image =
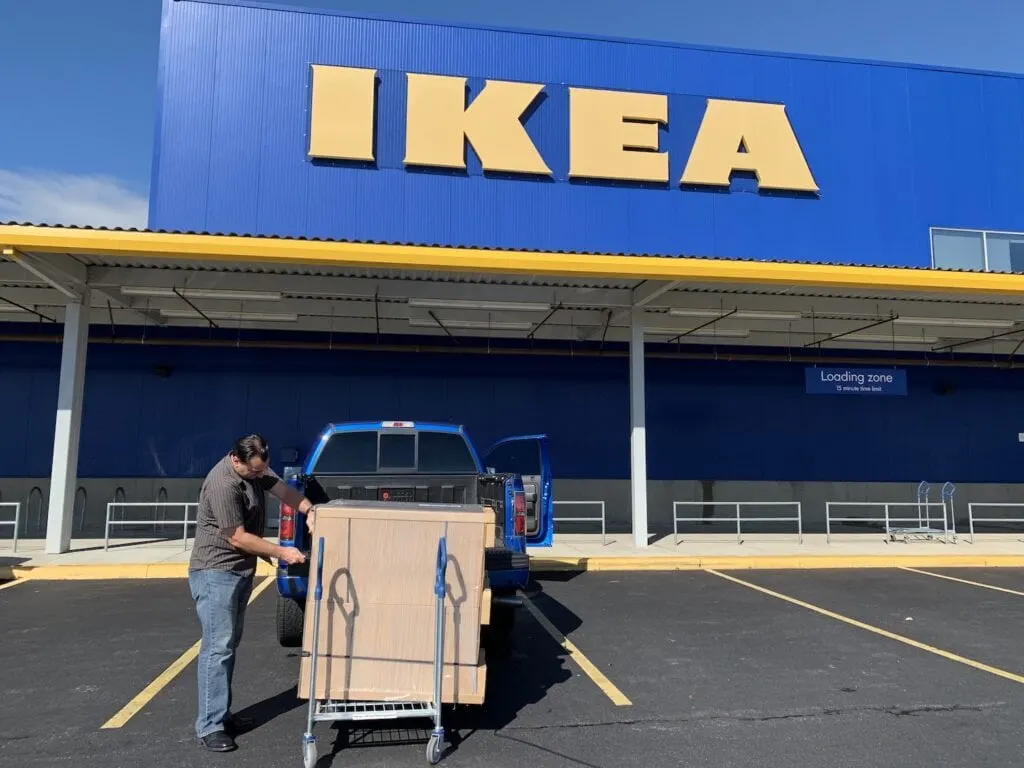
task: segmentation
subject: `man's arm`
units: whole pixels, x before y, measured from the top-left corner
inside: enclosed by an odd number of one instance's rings
[[[273,484],[269,490],[270,493],[284,503],[303,514],[307,514],[312,509],[313,505],[309,500],[296,490],[283,481],[279,480]]]
[[[313,504],[305,497],[296,490],[281,480],[279,480],[269,488],[269,492],[285,504],[305,515],[307,528],[312,532],[313,526]]]
[[[262,557],[279,559],[291,564],[296,564],[304,562],[305,558],[297,549],[290,547],[284,547],[271,543],[260,537],[245,531],[243,525],[233,529],[225,529],[224,532],[232,546],[247,553]]]

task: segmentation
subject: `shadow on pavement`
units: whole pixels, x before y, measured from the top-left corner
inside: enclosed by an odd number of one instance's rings
[[[241,733],[245,733],[259,729],[281,716],[306,705],[306,701],[298,699],[296,685],[273,696],[237,712],[238,717],[251,718],[253,722],[251,727]]]

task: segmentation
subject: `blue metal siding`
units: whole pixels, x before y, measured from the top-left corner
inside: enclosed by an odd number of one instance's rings
[[[167,1],[162,29],[160,103],[150,217],[152,227],[518,248],[659,253],[900,265],[930,264],[929,225],[1024,230],[1019,169],[1024,161],[1022,78],[857,62],[849,62],[372,19],[181,0]],[[680,177],[708,97],[783,102],[821,191],[820,198],[755,193],[751,182],[739,178],[728,193],[568,181],[568,85],[668,93],[670,125],[662,131],[662,148],[670,152],[671,180]],[[470,148],[467,174],[403,169],[406,71],[468,76],[473,94],[487,77],[548,83],[543,99],[526,128],[557,176],[553,182],[483,176]],[[374,67],[379,70],[376,167],[306,161],[310,63]]]
[[[400,419],[464,424],[472,441],[482,450],[504,436],[543,432],[550,436],[555,477],[588,479],[629,478],[628,366],[625,359],[335,352],[308,354],[282,373],[267,370],[265,355],[258,350],[96,345],[89,352],[79,472],[84,477],[201,477],[239,435],[254,429],[266,434],[274,449],[296,448],[302,456],[331,421]],[[1020,482],[1023,446],[1016,441],[1024,416],[1024,387],[1019,370],[910,368],[907,398],[805,396],[802,365],[652,359],[648,361],[648,454],[650,479],[872,482],[952,479],[956,482]],[[5,345],[0,358],[0,398],[19,407],[11,409],[0,444],[0,476],[45,476],[49,474],[59,347],[28,343]],[[171,376],[162,379],[152,372],[155,365],[172,366]]]

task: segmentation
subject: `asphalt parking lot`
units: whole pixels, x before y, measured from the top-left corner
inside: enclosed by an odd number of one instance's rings
[[[453,746],[443,765],[512,768],[521,764],[597,768],[662,765],[755,766],[793,764],[808,768],[919,765],[968,766],[1017,764],[1023,747],[1024,665],[1019,648],[1024,624],[1024,572],[1016,570],[956,571],[934,572],[977,585],[906,570],[600,573],[539,578],[530,598],[542,619],[523,611],[508,656],[489,660],[488,704],[448,714]],[[236,674],[236,710],[256,718],[256,728],[238,737],[239,751],[222,756],[199,750],[193,737],[195,664],[185,664],[178,675],[159,675],[196,642],[198,629],[184,580],[135,582],[30,582],[0,591],[0,642],[5,696],[0,704],[0,764],[29,768],[73,763],[84,768],[274,765],[300,765],[304,707],[294,694],[299,660],[293,651],[278,647],[273,634],[274,591],[272,586],[251,605]],[[388,729],[348,731],[317,725],[322,766],[423,766],[426,732],[413,722]],[[149,691],[141,708],[113,729],[101,727],[157,679],[167,684]],[[551,635],[552,628],[572,641],[568,650]]]

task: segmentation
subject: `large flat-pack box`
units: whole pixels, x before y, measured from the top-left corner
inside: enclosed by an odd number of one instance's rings
[[[317,660],[317,676],[314,695],[317,700],[383,701],[427,702],[433,699],[434,671],[433,663],[345,657],[321,657]],[[442,703],[476,705],[484,704],[487,668],[482,650],[476,665],[461,665],[445,664],[442,673]],[[308,658],[303,660],[299,692],[301,698],[308,698],[309,688]]]
[[[428,700],[432,697],[436,604],[434,589],[439,539],[446,534],[448,558],[446,576],[443,699],[446,703],[481,703],[487,673],[480,646],[481,622],[487,620],[483,602],[489,598],[484,571],[484,550],[494,542],[494,510],[480,505],[450,505],[338,500],[316,508],[302,650],[311,653],[315,607],[314,590],[319,555],[317,542],[324,537],[323,589],[318,647],[316,698],[376,700]],[[299,696],[308,697],[310,663],[304,656],[300,669]]]

